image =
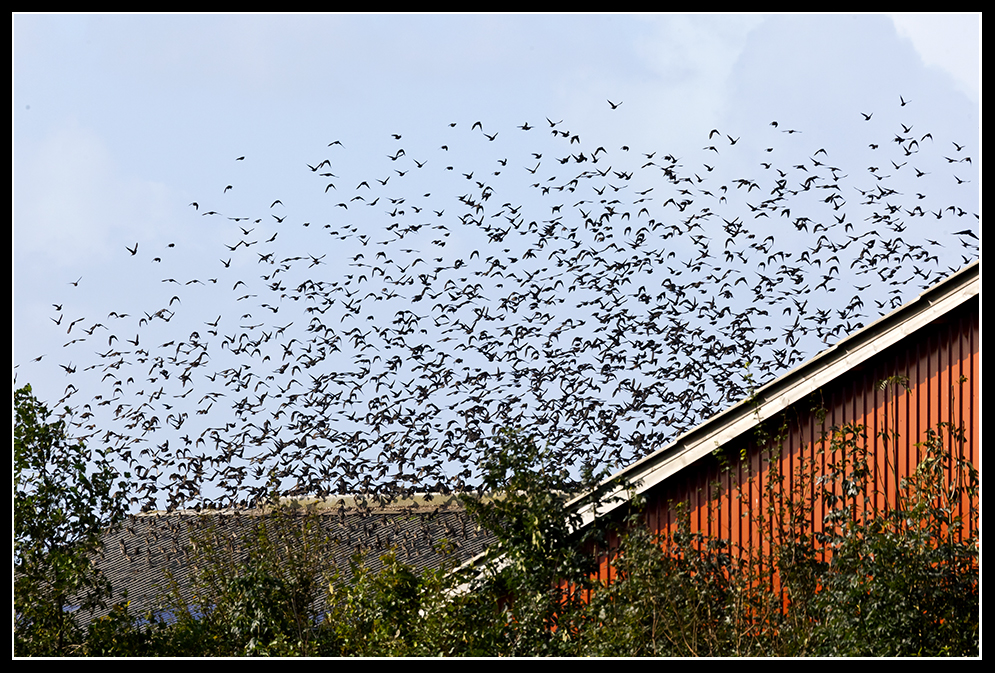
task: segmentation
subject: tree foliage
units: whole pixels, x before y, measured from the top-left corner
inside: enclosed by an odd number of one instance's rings
[[[870,473],[863,426],[834,427],[827,435],[827,472],[819,479],[794,481],[795,491],[779,490],[777,475],[767,480],[777,520],[768,511],[754,512],[778,532],[751,551],[693,531],[686,508],[675,505],[681,523],[671,536],[655,535],[643,523],[641,496],[633,495],[622,519],[603,517],[585,528],[566,504],[572,488],[549,453],[524,433],[505,430],[492,441],[484,475],[488,490],[463,499],[480,524],[494,530],[497,540],[486,557],[458,568],[451,564],[419,572],[388,553],[379,572],[368,570],[357,556],[350,578],[328,573],[312,514],[279,510],[255,530],[250,557],[236,562],[208,531],[196,539],[199,582],[195,601],[172,592],[169,613],[132,615],[125,603],[90,625],[88,633],[74,632],[79,652],[96,655],[247,656],[845,656],[978,655],[979,629],[977,520],[962,521],[958,513],[977,499],[978,472],[958,457],[962,431],[942,423],[919,444],[923,457],[912,475],[900,482],[899,507],[879,512],[862,500]],[[611,549],[612,581],[593,582],[596,557],[590,549],[617,534]],[[55,632],[36,632],[29,654],[54,653]],[[802,522],[818,502],[823,506],[824,519],[816,531]],[[327,589],[323,609],[317,599]]]
[[[919,446],[925,455],[911,476],[902,480],[897,507],[868,516],[866,507],[855,507],[853,494],[862,492],[870,473],[867,452],[856,439],[865,430],[857,425],[840,429],[836,444],[845,444],[849,460],[837,462],[823,480],[824,484],[839,480],[843,486],[840,496],[824,489],[825,498],[832,506],[819,540],[832,549],[832,560],[820,577],[821,590],[815,593],[813,608],[820,621],[816,645],[826,655],[863,656],[971,655],[979,652],[978,541],[973,535],[960,539],[962,525],[976,531],[976,522],[964,522],[957,513],[963,500],[978,496],[978,472],[952,449],[965,441],[963,431],[943,422],[936,429],[929,429]]]
[[[14,392],[14,573],[15,653],[30,655],[68,655],[80,637],[74,613],[100,607],[111,593],[105,578],[95,571],[91,555],[99,545],[104,528],[122,519],[125,513],[128,474],[119,475],[104,450],[89,448],[67,437],[65,420],[49,421],[50,411],[34,397],[30,386],[24,386]]]

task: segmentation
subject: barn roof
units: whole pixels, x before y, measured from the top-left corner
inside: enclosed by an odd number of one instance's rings
[[[773,416],[925,326],[937,320],[980,294],[980,263],[976,261],[919,294],[916,298],[821,352],[811,359],[757,390],[754,395],[713,416],[672,443],[617,472],[605,480],[596,488],[573,499],[569,504],[581,514],[585,525],[623,505],[634,495],[643,493],[732,440],[757,427],[759,423]]]

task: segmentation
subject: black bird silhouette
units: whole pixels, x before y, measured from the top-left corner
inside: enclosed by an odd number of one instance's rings
[[[463,142],[455,131],[446,144],[448,163],[416,161],[418,184],[407,173],[403,148],[391,155],[373,149],[368,167],[350,161],[344,147],[337,155],[333,177],[358,186],[342,202],[306,215],[293,237],[272,232],[247,240],[267,220],[265,202],[242,190],[231,195],[248,216],[235,218],[243,237],[218,259],[225,268],[258,269],[225,284],[198,274],[160,280],[184,286],[184,297],[149,293],[133,341],[109,335],[107,352],[94,354],[82,343],[67,343],[65,374],[108,376],[89,406],[109,415],[100,436],[130,455],[141,507],[165,509],[268,498],[270,478],[313,495],[362,491],[383,498],[423,490],[471,488],[474,464],[499,428],[517,426],[540,432],[563,466],[628,462],[665,445],[718,409],[749,396],[744,381],[729,375],[749,360],[752,385],[762,385],[840,336],[845,322],[869,324],[899,296],[932,283],[964,254],[977,256],[977,227],[949,234],[920,222],[924,212],[951,219],[971,212],[929,192],[931,184],[976,181],[971,161],[931,154],[931,146],[843,138],[840,142],[871,143],[895,168],[893,176],[842,163],[847,153],[827,144],[800,165],[795,140],[759,131],[726,138],[737,150],[770,147],[761,168],[733,168],[713,145],[681,158],[631,141],[615,156],[593,139],[594,155],[562,151],[580,139],[546,116],[553,133],[538,136],[484,134],[495,145]],[[160,468],[172,461],[202,467],[168,481]],[[390,198],[390,209],[348,209],[353,200],[376,205]],[[791,246],[773,223],[791,221]],[[903,170],[909,150],[916,152],[916,172]],[[526,168],[484,177],[510,162]],[[822,164],[831,147],[838,167]],[[135,444],[151,447],[144,455],[129,452]],[[107,314],[133,325],[125,313]],[[81,436],[96,432],[76,424]]]

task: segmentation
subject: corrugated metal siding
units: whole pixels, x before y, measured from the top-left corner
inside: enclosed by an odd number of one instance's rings
[[[770,510],[770,495],[800,489],[812,493],[817,477],[826,474],[833,459],[824,435],[847,424],[863,424],[865,438],[860,440],[867,449],[871,473],[866,491],[873,509],[894,508],[899,481],[912,473],[924,455],[920,445],[940,421],[964,429],[965,443],[951,447],[974,466],[979,467],[980,414],[979,301],[977,296],[842,376],[805,401],[793,405],[781,417],[781,442],[758,442],[757,433],[748,433],[727,444],[720,455],[707,456],[647,492],[644,522],[652,531],[669,536],[678,530],[677,503],[685,503],[691,533],[729,540],[734,548],[768,552],[770,540],[777,539],[778,513],[783,526],[784,513]],[[804,520],[810,531],[820,530],[824,514],[820,498],[813,498]],[[609,562],[614,542],[601,552],[600,579],[610,581],[613,575]],[[977,500],[958,512],[966,526],[974,524]],[[901,381],[882,387],[880,382],[902,376]],[[956,444],[947,431],[944,445]]]

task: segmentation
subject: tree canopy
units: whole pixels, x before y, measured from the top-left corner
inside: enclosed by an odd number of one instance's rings
[[[964,522],[950,518],[960,499],[977,497],[977,471],[952,457],[950,442],[962,441],[962,435],[942,425],[930,434],[914,477],[901,483],[901,508],[855,516],[846,485],[862,482],[869,474],[861,427],[849,425],[830,432],[830,470],[816,488],[781,494],[784,503],[809,511],[818,501],[825,509],[824,533],[813,538],[803,526],[744,553],[726,541],[691,532],[689,518],[670,536],[654,535],[640,522],[641,504],[636,497],[623,518],[602,518],[582,532],[565,503],[561,473],[551,453],[525,434],[510,429],[493,438],[485,482],[495,490],[465,500],[481,525],[491,527],[497,539],[485,558],[468,565],[444,564],[419,571],[387,552],[380,571],[371,571],[357,558],[349,580],[335,574],[318,550],[321,535],[310,512],[275,509],[268,524],[238,543],[253,550],[248,559],[237,563],[211,535],[198,539],[197,550],[198,597],[190,602],[174,591],[162,597],[164,611],[135,614],[125,601],[83,629],[43,630],[43,612],[15,623],[15,655],[68,654],[122,656],[976,656],[979,652],[979,574],[976,521],[962,540],[953,531]],[[615,534],[610,560],[615,569],[610,582],[592,582],[592,542]],[[771,591],[774,573],[780,573],[781,591]],[[829,560],[819,550],[824,544],[834,549]],[[14,600],[23,604],[18,582]]]

